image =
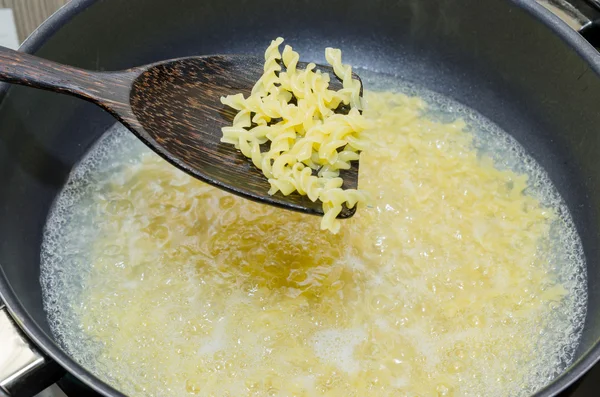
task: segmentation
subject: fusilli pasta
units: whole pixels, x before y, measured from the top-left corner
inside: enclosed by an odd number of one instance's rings
[[[337,217],[344,203],[349,209],[365,198],[363,193],[354,189],[342,189],[343,181],[339,171],[351,168],[351,162],[359,160],[359,153],[364,145],[360,137],[360,132],[370,127],[369,123],[361,114],[360,81],[353,79],[351,66],[342,64],[340,49],[327,48],[325,52],[326,60],[332,67],[336,76],[342,81],[343,88],[337,91],[329,89],[330,76],[316,69],[316,65],[310,62],[304,70],[297,68],[300,55],[287,45],[279,52],[283,38],[274,39],[265,52],[264,73],[254,86],[247,99],[241,93],[220,98],[222,103],[238,111],[231,126],[223,128],[222,142],[234,145],[262,171],[271,185],[270,194],[282,193],[287,196],[295,191],[313,201],[320,200],[323,204],[324,216],[321,222],[321,229],[337,233],[341,225]],[[350,109],[346,115],[334,113],[340,104],[349,105]],[[269,151],[261,151],[260,145],[269,142]]]

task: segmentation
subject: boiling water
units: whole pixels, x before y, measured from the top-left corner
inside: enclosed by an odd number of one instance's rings
[[[373,150],[363,152],[360,185],[372,199],[343,225],[339,236],[319,231],[317,218],[252,203],[197,182],[156,157],[119,124],[108,131],[73,172],[48,218],[42,250],[42,288],[51,328],[60,344],[79,362],[101,378],[132,395],[331,396],[527,395],[544,386],[570,363],[580,336],[586,308],[585,266],[581,245],[566,207],[542,169],[527,155],[515,140],[476,113],[435,94],[363,72],[365,84],[373,90],[394,87],[413,96],[367,93],[366,115],[378,121]],[[423,112],[423,100],[428,103],[428,112]],[[465,128],[456,118],[468,120]]]

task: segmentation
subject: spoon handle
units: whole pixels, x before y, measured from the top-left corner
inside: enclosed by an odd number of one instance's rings
[[[129,92],[132,80],[136,75],[134,71],[114,72],[98,72],[85,70],[61,64],[0,46],[0,81],[33,87],[80,97],[94,102],[106,108],[112,108],[111,103],[127,103],[129,98]]]

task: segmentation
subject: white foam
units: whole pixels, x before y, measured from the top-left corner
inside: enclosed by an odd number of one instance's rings
[[[360,362],[354,358],[354,351],[357,345],[366,340],[367,335],[365,331],[361,329],[326,329],[318,332],[310,339],[316,356],[320,359],[336,366],[342,370],[350,374],[360,371]]]
[[[221,318],[217,323],[211,333],[210,337],[203,340],[201,345],[198,350],[198,355],[207,355],[211,356],[220,351],[226,348],[226,328],[227,322],[225,318]]]

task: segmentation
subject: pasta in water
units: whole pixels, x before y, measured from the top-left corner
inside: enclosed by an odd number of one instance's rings
[[[479,397],[530,396],[547,384],[572,363],[586,313],[586,273],[581,242],[565,204],[543,170],[514,139],[472,111],[431,92],[393,84],[395,79],[360,71],[370,89],[359,99],[353,86],[342,94],[351,106],[361,105],[363,113],[356,118],[369,127],[346,136],[353,153],[361,150],[360,189],[370,201],[335,234],[319,228],[320,218],[250,201],[196,180],[152,152],[120,124],[106,134],[72,173],[53,208],[44,233],[41,257],[41,282],[49,324],[57,342],[84,367],[129,396],[252,397]],[[272,127],[258,120],[276,116],[268,108],[255,114],[257,128]],[[296,173],[319,166],[320,155],[311,155]],[[288,50],[281,55],[292,70],[298,58]],[[251,110],[263,104],[252,96],[245,100]],[[256,90],[278,88],[264,78]],[[252,151],[255,140],[252,136],[239,145]],[[297,144],[303,136],[271,144]],[[241,110],[248,118],[255,111]]]
[[[343,204],[351,208],[364,199],[364,195],[355,189],[344,189],[340,171],[351,167],[350,162],[358,160],[360,146],[359,133],[369,127],[369,122],[361,114],[360,81],[352,78],[352,67],[342,64],[340,49],[327,48],[325,52],[327,61],[332,67],[336,76],[342,80],[343,88],[337,91],[329,89],[330,75],[315,69],[316,65],[310,62],[305,70],[298,69],[299,54],[287,45],[280,54],[279,47],[284,38],[276,38],[266,50],[263,76],[258,80],[247,99],[240,94],[221,97],[221,102],[238,111],[232,126],[223,128],[222,142],[232,144],[251,160],[255,166],[263,171],[271,186],[269,194],[280,192],[286,196],[294,192],[307,196],[313,201],[320,200],[323,204],[324,216],[321,222],[321,229],[327,229],[334,233],[339,231],[340,223],[336,218],[341,211]],[[335,110],[342,104],[350,106],[348,114],[336,114]],[[260,145],[267,143],[271,144],[268,151],[261,151]],[[280,61],[286,67],[285,71],[281,68]]]

